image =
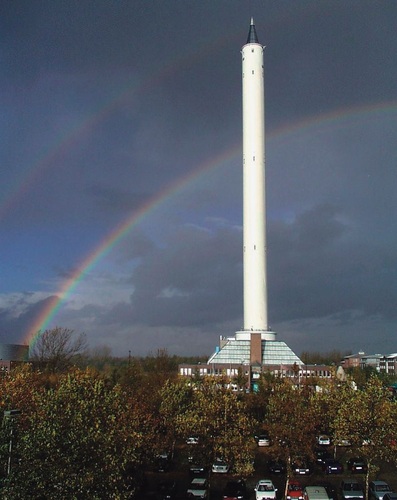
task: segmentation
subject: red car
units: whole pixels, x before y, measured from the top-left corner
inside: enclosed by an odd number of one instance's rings
[[[293,479],[290,479],[288,483],[287,490],[287,495],[286,499],[289,500],[303,500],[303,487],[301,483],[297,480]]]

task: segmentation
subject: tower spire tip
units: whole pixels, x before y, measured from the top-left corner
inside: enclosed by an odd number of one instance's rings
[[[251,17],[251,22],[249,31],[247,39],[247,44],[252,43],[258,43],[258,39],[254,23],[253,17]]]

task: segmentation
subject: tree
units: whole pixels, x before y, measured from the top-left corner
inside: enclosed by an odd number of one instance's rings
[[[178,435],[186,439],[187,435],[182,433],[180,427],[180,418],[188,409],[193,397],[193,390],[191,384],[189,384],[187,380],[182,380],[175,382],[167,381],[160,391],[161,402],[160,409],[160,413],[162,420],[162,426],[164,430],[164,440],[169,447],[174,448],[175,440]],[[189,435],[195,435],[194,432]]]
[[[81,499],[118,499],[129,498],[135,486],[135,471],[141,466],[155,439],[151,414],[145,411],[145,405],[124,392],[120,386],[108,387],[105,382],[88,370],[84,372],[77,370],[59,376],[58,387],[49,389],[41,387],[34,389],[31,408],[22,413],[18,422],[18,439],[15,446],[15,451],[21,459],[20,464],[13,469],[4,488],[4,496],[10,500],[22,498],[38,498],[55,499],[59,497]]]
[[[305,351],[300,355],[300,359],[302,360],[304,364],[319,364],[334,365],[338,365],[343,358],[348,355],[352,354],[351,351],[347,351],[343,352],[335,349],[331,351],[324,353],[325,352],[311,351],[312,352]]]
[[[211,379],[204,379],[202,383],[193,390],[184,383],[170,383],[165,386],[162,393],[163,404],[160,411],[169,422],[173,415],[173,426],[177,434],[185,439],[189,436],[197,436],[199,441],[194,447],[195,456],[207,465],[211,465],[215,459],[220,458],[233,467],[235,472],[245,476],[251,474],[253,470],[252,462],[253,458],[253,431],[251,420],[248,416],[246,406],[243,400],[230,390],[219,384],[217,380]]]
[[[61,327],[56,327],[50,330],[46,330],[42,333],[39,332],[37,340],[31,350],[30,358],[34,361],[38,361],[47,367],[49,371],[56,372],[64,371],[71,367],[78,356],[83,354],[87,347],[87,343],[85,334],[81,333],[76,336],[73,330]]]
[[[236,384],[238,388],[238,390],[242,391],[246,389],[248,384],[248,377],[244,372],[241,366],[240,368],[239,366],[237,375],[235,375],[232,379],[232,383]]]
[[[0,377],[0,411],[3,423],[0,427],[0,477],[7,476],[9,469],[13,469],[14,457],[11,461],[10,442],[13,449],[12,455],[17,456],[14,452],[15,444],[18,438],[19,428],[24,425],[24,421],[28,412],[32,411],[34,394],[37,389],[44,386],[40,374],[33,372],[31,366],[26,363],[16,369]],[[14,410],[21,413],[16,417],[6,418],[4,412]]]
[[[277,385],[283,380],[269,371],[262,372],[259,379],[256,379],[256,389],[245,395],[245,399],[248,411],[255,424],[255,426],[259,428],[261,422],[265,422],[268,408],[268,400]]]
[[[312,458],[316,429],[316,420],[313,410],[313,399],[316,395],[304,389],[294,385],[290,380],[282,379],[275,385],[274,390],[269,396],[267,417],[266,418],[266,425],[273,441],[276,452],[287,464],[287,479],[291,474],[291,463],[294,461],[298,462],[310,459]]]
[[[374,463],[380,460],[397,462],[396,455],[397,431],[397,402],[391,399],[390,392],[377,377],[373,375],[362,390],[356,390],[344,391],[344,397],[340,399],[338,409],[335,415],[334,427],[335,440],[348,439],[359,454],[367,460],[368,468],[365,491],[368,491],[369,476],[378,470]]]
[[[343,400],[349,397],[353,390],[351,383],[340,383],[334,376],[329,379],[318,380],[318,390],[313,397],[311,406],[313,414],[313,417],[316,423],[316,429],[318,433],[324,433],[334,438],[335,430],[335,416]]]

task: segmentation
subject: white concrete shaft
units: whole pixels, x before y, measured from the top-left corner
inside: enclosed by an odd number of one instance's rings
[[[267,314],[266,240],[266,211],[265,188],[265,141],[263,47],[258,43],[248,43],[242,47],[242,79],[243,111],[243,241],[244,289],[244,331],[265,332],[269,330]],[[275,340],[275,334],[270,332],[261,336],[268,340]]]

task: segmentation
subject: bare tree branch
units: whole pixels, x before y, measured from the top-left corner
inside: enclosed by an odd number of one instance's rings
[[[30,359],[34,361],[38,361],[46,365],[52,371],[63,371],[67,369],[72,365],[74,360],[80,355],[82,355],[87,348],[87,342],[85,333],[81,333],[76,336],[74,330],[57,326],[55,328],[39,333],[38,339],[30,352]]]

